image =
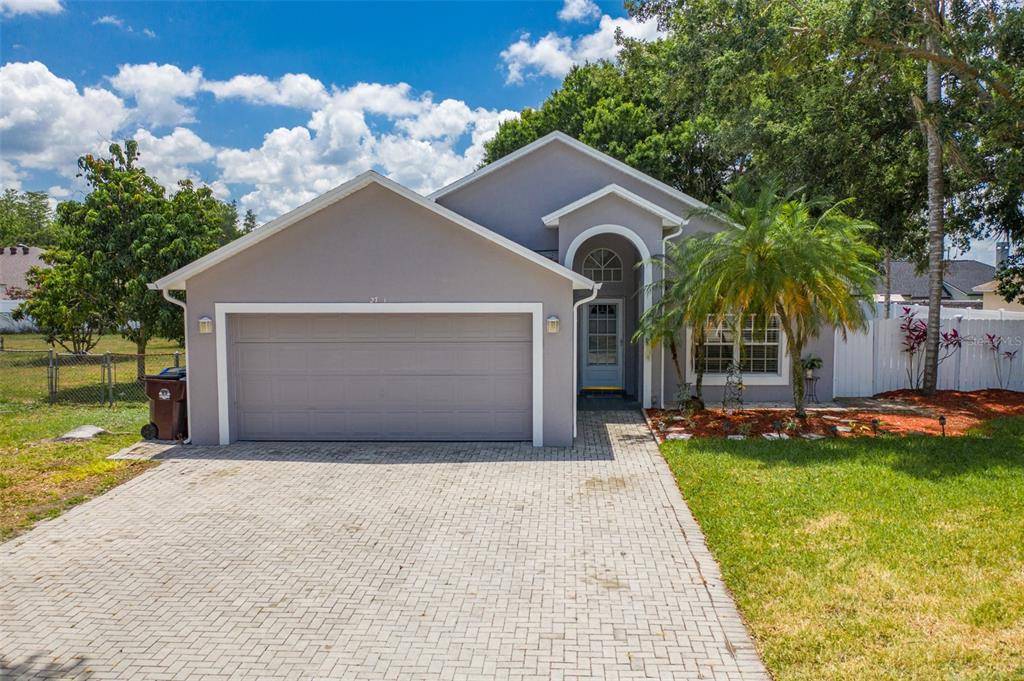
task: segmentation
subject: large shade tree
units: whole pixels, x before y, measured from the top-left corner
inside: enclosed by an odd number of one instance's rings
[[[182,339],[181,311],[148,288],[149,283],[205,254],[238,235],[237,209],[216,199],[208,187],[196,187],[189,181],[182,181],[170,198],[162,187],[140,164],[137,142],[129,140],[123,145],[111,144],[109,157],[83,156],[78,166],[91,190],[81,201],[69,201],[59,204],[54,229],[54,241],[43,257],[53,270],[33,275],[33,289],[24,309],[27,314],[44,319],[55,340],[67,336],[77,350],[86,347],[90,341],[75,340],[83,329],[90,332],[89,340],[99,330],[117,332],[134,343],[140,356],[137,369],[141,376],[146,370],[143,355],[153,336]],[[61,311],[75,312],[68,324],[60,324],[58,319]]]

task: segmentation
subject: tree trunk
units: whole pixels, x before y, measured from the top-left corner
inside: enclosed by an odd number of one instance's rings
[[[928,161],[927,171],[928,179],[928,231],[929,291],[925,363],[923,375],[923,393],[930,395],[937,390],[940,330],[940,319],[943,278],[944,215],[943,151],[938,118],[938,107],[941,101],[942,78],[934,62],[929,62],[926,67],[928,108],[925,113],[924,127],[927,135]],[[928,37],[928,45],[931,50],[936,47],[934,37]]]
[[[146,370],[145,353],[148,342],[148,338],[145,333],[145,329],[140,325],[136,342],[137,358],[136,356],[137,366],[137,379],[141,381],[146,376]]]
[[[705,364],[704,360],[705,350],[705,335],[703,331],[697,331],[695,328],[694,339],[694,360],[695,382],[695,395],[703,402],[702,390]]]
[[[885,270],[884,273],[884,318],[887,319],[891,318],[891,301],[892,283],[891,279],[892,269],[892,263],[890,251],[887,248],[885,252],[884,265]]]
[[[675,337],[674,335],[669,337],[669,347],[677,382],[678,389],[680,390],[684,387],[685,381],[683,372],[679,362],[678,349]]]

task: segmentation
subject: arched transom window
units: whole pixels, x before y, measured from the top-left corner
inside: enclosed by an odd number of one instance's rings
[[[618,282],[622,281],[623,271],[622,261],[616,253],[606,248],[598,248],[587,255],[583,262],[582,271],[583,275],[598,283]]]

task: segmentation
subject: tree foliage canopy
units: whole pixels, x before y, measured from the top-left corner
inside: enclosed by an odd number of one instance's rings
[[[83,156],[78,166],[91,190],[82,201],[65,201],[58,206],[54,229],[54,241],[43,257],[52,268],[32,274],[34,289],[23,310],[41,324],[55,340],[74,336],[74,329],[108,332],[115,331],[134,342],[142,355],[148,342],[154,335],[179,340],[183,338],[181,310],[163,300],[159,292],[150,290],[147,284],[196,259],[239,235],[236,207],[217,200],[208,187],[197,187],[187,180],[179,182],[177,190],[168,198],[163,187],[140,166],[137,143],[130,139],[123,145],[111,144],[108,157]],[[73,310],[74,314],[62,322],[60,317]]]

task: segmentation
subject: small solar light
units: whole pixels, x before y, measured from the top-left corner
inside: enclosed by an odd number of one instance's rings
[[[946,423],[946,417],[943,415],[941,415],[937,418],[941,428],[942,436],[945,437],[946,435],[945,429]]]
[[[878,418],[873,418],[871,421],[871,427],[874,435],[878,435],[879,430],[880,422]]]
[[[781,434],[782,428],[782,422],[779,420],[773,420],[771,425],[773,430],[778,434]]]
[[[727,434],[732,430],[732,426],[731,422],[727,421],[723,421],[722,426],[723,431]]]
[[[838,426],[834,424],[832,424],[829,429],[833,437],[839,437],[839,433]]]

